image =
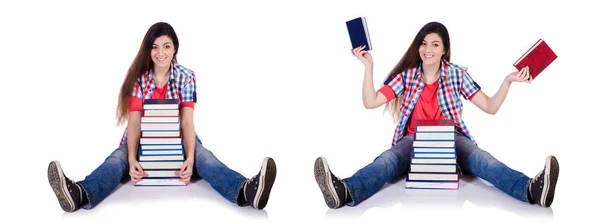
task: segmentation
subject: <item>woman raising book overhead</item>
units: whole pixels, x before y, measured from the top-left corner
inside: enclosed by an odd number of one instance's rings
[[[62,209],[66,212],[72,212],[80,208],[91,209],[108,196],[119,184],[124,177],[130,177],[134,184],[140,181],[146,174],[137,159],[140,137],[142,102],[146,99],[178,99],[180,106],[181,131],[185,156],[185,160],[180,170],[175,173],[187,184],[195,170],[201,178],[205,179],[216,191],[228,200],[239,205],[249,205],[257,209],[262,209],[266,206],[276,175],[276,165],[272,158],[266,157],[258,174],[249,179],[230,169],[216,158],[211,151],[205,149],[195,132],[193,113],[196,101],[196,91],[195,72],[177,63],[177,54],[179,47],[179,40],[172,26],[167,23],[160,22],[151,26],[146,33],[137,54],[124,79],[119,96],[117,112],[118,124],[127,123],[127,127],[117,149],[108,156],[105,161],[81,181],[74,181],[65,176],[58,161],[51,161],[48,167],[48,179]]]
[[[509,74],[504,79],[499,89],[492,97],[488,97],[471,77],[464,68],[450,62],[451,51],[449,34],[443,23],[431,22],[422,27],[404,55],[389,74],[381,88],[376,91],[373,85],[373,59],[369,52],[365,51],[364,46],[353,49],[353,53],[365,66],[362,94],[364,106],[370,110],[385,104],[387,108],[399,122],[396,128],[391,148],[385,151],[373,161],[348,178],[340,179],[332,173],[324,157],[317,158],[314,165],[315,178],[323,194],[326,204],[331,208],[338,208],[344,205],[354,206],[373,195],[388,181],[408,172],[417,120],[453,120],[455,129],[455,148],[457,156],[457,163],[464,172],[472,174],[489,182],[507,194],[519,200],[548,207],[552,204],[559,171],[558,160],[553,156],[548,156],[542,171],[532,178],[505,165],[483,149],[479,148],[462,118],[463,105],[460,97],[469,100],[487,114],[495,114],[502,104],[513,82],[531,82],[527,67]]]

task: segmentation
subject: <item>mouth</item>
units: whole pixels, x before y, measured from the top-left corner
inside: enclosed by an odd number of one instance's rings
[[[166,60],[168,58],[166,57],[156,57],[156,61],[157,60],[160,62],[162,62]]]
[[[433,55],[424,55],[424,58],[428,58],[429,60],[429,58],[433,58]]]

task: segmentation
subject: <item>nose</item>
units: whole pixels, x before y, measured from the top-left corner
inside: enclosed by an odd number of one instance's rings
[[[428,44],[426,47],[426,52],[429,53],[430,53],[432,48],[431,45]]]

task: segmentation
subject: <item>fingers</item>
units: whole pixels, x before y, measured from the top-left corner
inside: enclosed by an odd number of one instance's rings
[[[181,178],[183,179],[187,179],[190,178],[193,172],[191,167],[188,165],[184,165],[181,170],[177,173],[175,174],[177,175]]]
[[[519,81],[522,80],[525,74],[525,72],[527,68],[526,67],[522,69],[521,69],[518,74],[518,79]]]
[[[190,180],[190,178],[186,178],[184,179],[180,179],[180,181],[183,181],[187,186],[189,184]]]
[[[514,81],[521,82],[531,82],[532,80],[532,78],[529,72],[529,66],[522,68],[519,72],[515,74],[516,78],[516,80]]]
[[[130,168],[129,174],[133,183],[135,184],[141,181],[144,176],[147,176],[147,173],[144,172],[140,164],[138,163],[132,163],[131,167]]]
[[[529,68],[527,65],[526,69],[525,74],[526,72],[526,76],[525,79],[527,83],[532,83],[530,82],[534,79],[533,78],[530,74],[529,72]]]
[[[364,50],[366,46],[360,46],[353,49],[353,55],[357,57],[364,55],[365,54],[361,54],[361,52],[365,52],[362,50]]]

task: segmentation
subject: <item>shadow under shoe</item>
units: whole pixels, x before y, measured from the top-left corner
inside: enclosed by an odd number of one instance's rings
[[[316,159],[314,166],[314,173],[316,181],[322,193],[326,203],[328,207],[333,209],[338,208],[346,204],[347,196],[348,196],[347,191],[346,185],[338,177],[331,173],[330,169],[325,158],[324,157],[320,157]]]
[[[273,185],[276,177],[276,165],[273,159],[269,157],[264,158],[260,172],[252,178],[248,179],[244,185],[244,195],[248,203],[254,208],[260,210],[264,208],[267,204],[270,194]]]
[[[48,173],[47,173],[50,186],[51,186],[55,194],[62,209],[66,212],[73,212],[81,207],[82,197],[84,196],[81,188],[74,182],[70,179],[65,176],[60,165],[59,161],[51,161],[48,167]]]
[[[535,176],[537,177],[530,179],[529,189],[529,193],[531,197],[533,202],[540,205],[544,207],[548,207],[552,204],[556,185],[559,174],[559,165],[557,159],[551,155],[546,158],[545,168]]]

